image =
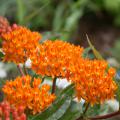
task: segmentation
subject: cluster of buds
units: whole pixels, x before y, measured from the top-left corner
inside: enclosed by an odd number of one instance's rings
[[[7,33],[5,32],[11,31],[11,28],[7,19],[1,16],[0,17],[0,38],[2,33]]]
[[[6,18],[2,16],[0,16],[0,37],[2,37],[2,34],[11,32],[13,30],[17,28],[19,26],[15,24],[14,24],[11,26]]]
[[[17,110],[16,108],[10,106],[10,104],[6,101],[4,101],[0,103],[0,120],[4,120],[2,119],[6,120],[10,120],[11,115],[13,119],[14,120],[26,120],[27,118],[26,119],[26,114],[24,112],[24,108],[21,106],[19,106]]]

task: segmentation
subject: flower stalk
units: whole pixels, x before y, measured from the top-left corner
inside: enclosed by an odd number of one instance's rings
[[[27,69],[24,63],[23,67],[25,75],[27,75],[28,74]]]
[[[100,120],[105,119],[111,118],[115,116],[120,115],[120,111],[118,109],[118,111],[108,114],[99,116],[93,117],[88,119],[91,120],[99,120],[102,119]]]
[[[90,105],[90,103],[87,103],[85,109],[83,113],[77,120],[83,120],[86,113]]]
[[[83,115],[85,115],[90,105],[90,103],[87,103],[85,109],[83,113]]]
[[[54,76],[52,87],[52,92],[50,93],[54,94],[56,89],[56,82],[57,78],[55,77]]]
[[[23,71],[19,64],[18,63],[17,67],[21,75],[21,76],[25,76]]]

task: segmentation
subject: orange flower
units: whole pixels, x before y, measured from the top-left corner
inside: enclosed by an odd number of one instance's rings
[[[33,54],[31,58],[32,62],[32,69],[35,70],[38,74],[50,76],[55,77],[64,77],[68,75],[68,73],[67,69],[75,64],[73,63],[76,62],[76,59],[80,59],[83,51],[83,50],[84,49],[79,46],[75,46],[69,43],[58,40],[54,41],[46,40],[43,44],[39,45],[39,49]]]
[[[108,65],[106,61],[98,60],[92,60],[84,59],[86,60],[82,60],[78,63],[76,63],[76,69],[73,73],[71,77],[71,79],[75,84],[76,94],[78,98],[79,99],[83,98],[84,99],[88,102],[92,104],[99,103],[101,103],[105,101],[106,100],[114,98],[114,94],[117,88],[116,84],[113,80],[113,78],[115,74],[115,70],[114,68],[110,68],[107,73],[107,69]]]
[[[5,54],[4,61],[8,61],[18,63],[16,64],[20,63],[24,63],[30,55],[32,51],[34,51],[37,47],[38,43],[41,38],[41,35],[40,34],[36,32],[32,32],[28,29],[24,27],[20,26],[16,26],[11,32],[2,34],[2,37],[4,41],[3,42],[3,51]]]
[[[18,77],[13,81],[7,81],[3,88],[2,89],[6,96],[5,95],[6,99],[10,102],[10,104],[17,106],[15,107],[19,107],[21,104],[25,109],[29,109],[33,111],[33,114],[35,114],[42,111],[50,105],[55,99],[55,95],[53,94],[49,94],[50,86],[46,84],[41,86],[40,87],[41,81],[42,80],[34,78],[33,83],[30,76],[25,76],[23,77]]]

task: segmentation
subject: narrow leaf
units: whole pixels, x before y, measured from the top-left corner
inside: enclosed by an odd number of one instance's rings
[[[88,43],[89,43],[89,45],[91,48],[94,54],[97,59],[103,60],[103,57],[101,55],[95,48],[92,44],[88,36],[89,35],[86,35]]]
[[[61,109],[60,108],[65,102],[67,98],[68,100],[68,97],[72,96],[73,92],[73,86],[69,87],[67,87],[67,90],[66,88],[64,93],[62,92],[54,103],[47,109],[43,112],[39,114],[35,115],[37,116],[32,117],[32,119],[30,120],[46,120],[47,119],[56,112],[59,110],[57,109]]]
[[[70,106],[65,113],[59,120],[76,120],[82,113],[82,104],[81,104],[78,102],[72,101],[71,105]]]
[[[4,57],[4,55],[1,51],[0,54],[0,58]]]
[[[89,47],[85,49],[82,55],[83,59],[84,58],[88,57],[88,54],[91,49],[91,47]]]
[[[24,24],[24,19],[25,12],[24,8],[25,10],[24,1],[22,0],[16,0],[17,6],[17,15],[18,23],[20,24]]]
[[[63,115],[69,107],[71,102],[71,100],[69,96],[64,103],[57,111],[58,112],[56,112],[46,120],[57,120],[61,117],[63,116]]]

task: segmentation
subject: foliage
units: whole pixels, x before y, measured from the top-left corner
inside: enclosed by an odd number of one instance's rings
[[[55,103],[54,102],[52,106],[51,106],[43,112],[42,113],[32,117],[30,115],[30,120],[35,120],[40,119],[51,120],[55,119],[54,120],[61,118],[69,107],[71,103],[71,99],[73,92],[73,85],[68,86],[65,90],[64,89],[58,98],[57,99]]]
[[[49,33],[49,39],[54,36],[56,36],[56,38],[61,38],[62,40],[66,40],[73,39],[72,33],[76,33],[79,26],[79,21],[82,17],[83,16],[90,14],[98,14],[96,15],[102,14],[103,11],[106,11],[108,15],[110,15],[114,17],[113,21],[118,27],[120,24],[120,17],[119,13],[120,7],[120,0],[74,0],[69,0],[63,1],[65,0],[57,1],[56,3],[56,0],[43,0],[45,1],[39,0],[32,0],[28,1],[22,0],[1,0],[0,3],[0,15],[3,15],[8,17],[9,19],[10,17],[11,22],[16,22],[22,25],[24,25],[28,26],[33,29],[37,29],[41,28],[42,31],[47,30],[49,31],[45,34]]]
[[[118,55],[120,52],[120,40],[117,40],[114,45],[114,46],[111,50],[113,56],[120,62],[120,56]]]

